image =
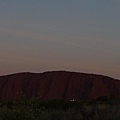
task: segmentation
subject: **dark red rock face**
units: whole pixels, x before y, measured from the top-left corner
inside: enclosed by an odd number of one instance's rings
[[[52,71],[54,72],[36,73],[21,73],[4,76],[0,76],[0,101],[9,100],[13,100],[21,98],[23,95],[28,98],[37,97],[41,98],[42,99],[65,99],[69,100],[74,99],[78,100],[85,99],[95,99],[101,96],[106,96],[113,95],[117,97],[120,97],[120,81],[112,78],[100,75],[89,74],[72,72],[60,71]]]

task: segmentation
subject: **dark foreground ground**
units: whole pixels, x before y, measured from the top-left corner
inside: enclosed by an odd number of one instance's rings
[[[23,99],[25,98],[16,101],[10,102],[1,102],[0,105],[0,120],[120,120],[120,99],[108,98],[102,97],[97,100],[81,101],[72,101],[54,100],[42,101],[38,99],[33,99],[29,100]]]

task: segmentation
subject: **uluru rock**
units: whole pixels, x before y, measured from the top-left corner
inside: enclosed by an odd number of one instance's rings
[[[41,99],[57,99],[72,100],[91,99],[95,99],[102,96],[108,96],[112,95],[116,97],[120,97],[120,81],[116,79],[113,79],[113,78],[101,75],[90,74],[74,72],[60,71],[50,71],[52,72],[36,73],[27,73],[29,72],[24,73],[20,73],[3,76],[0,76],[0,101],[11,100],[15,100],[20,98],[24,95],[27,98],[38,97]]]

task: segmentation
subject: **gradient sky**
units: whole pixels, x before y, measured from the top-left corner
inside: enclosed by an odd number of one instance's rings
[[[13,73],[16,72],[42,72],[50,70],[61,70],[76,71],[81,72],[94,73],[106,75],[116,78],[120,78],[120,0],[0,0],[0,75]]]

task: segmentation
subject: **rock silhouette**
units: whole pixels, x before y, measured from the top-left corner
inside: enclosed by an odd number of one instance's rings
[[[57,99],[72,100],[91,99],[95,99],[102,96],[108,96],[113,95],[116,97],[120,97],[120,81],[116,79],[113,79],[113,78],[101,75],[90,74],[74,72],[62,71],[48,71],[50,72],[38,73],[31,73],[27,72],[23,73],[18,73],[4,76],[0,76],[0,101],[11,100],[15,100],[20,98],[23,96],[24,96],[29,99],[33,97],[39,97],[39,98],[44,100],[47,99]]]

